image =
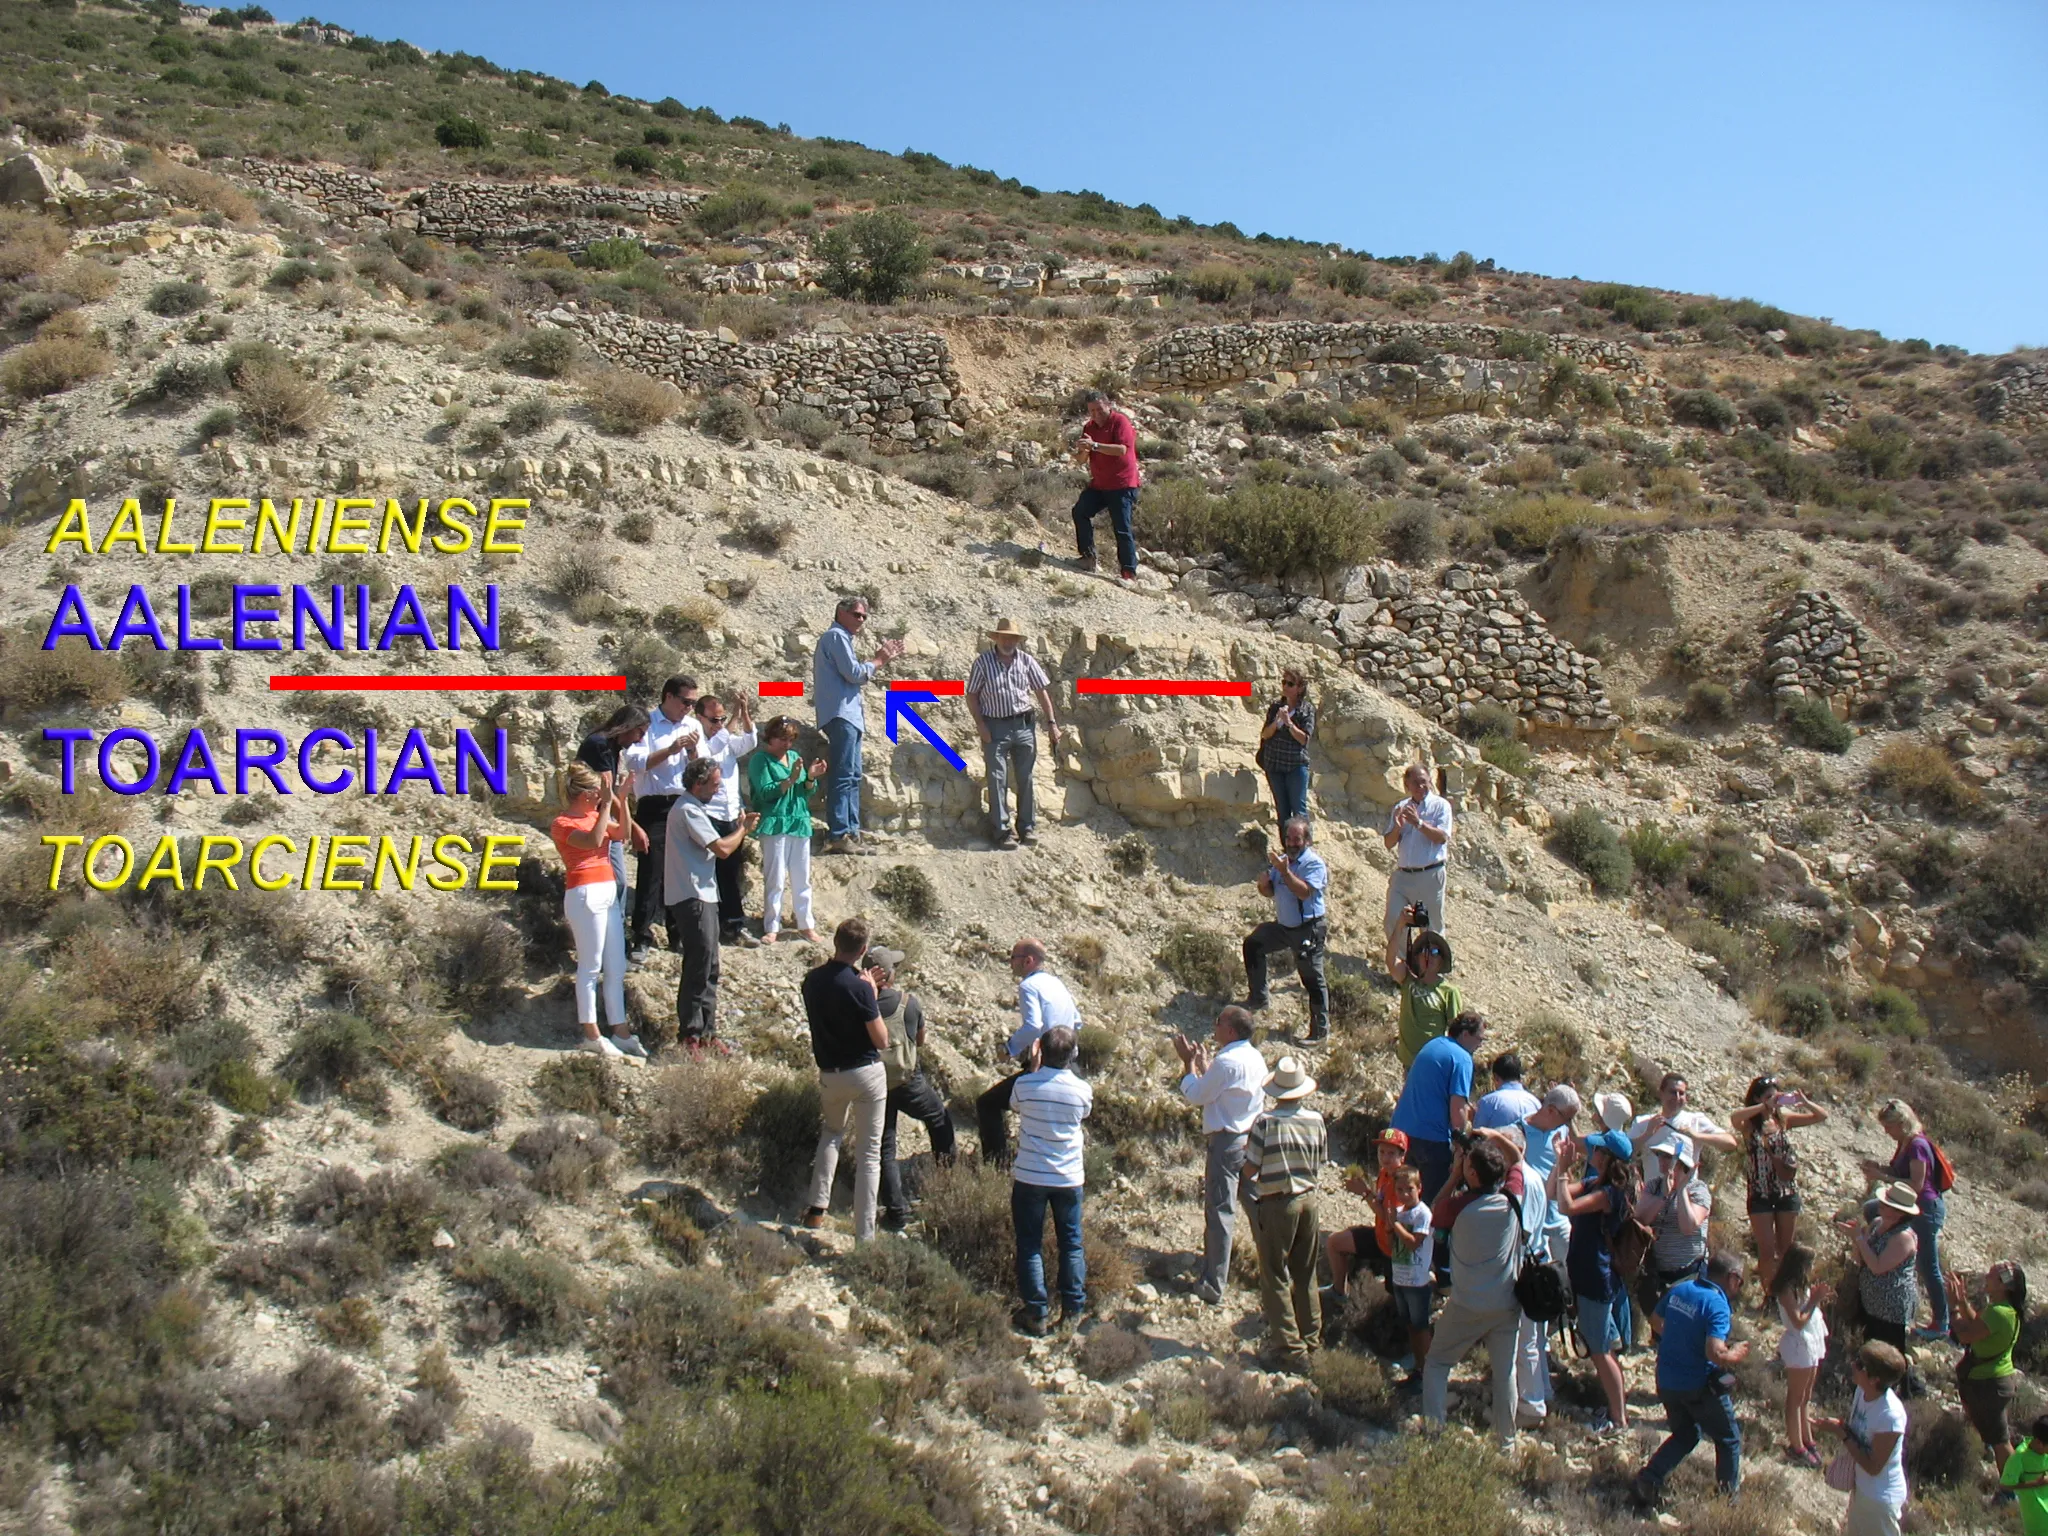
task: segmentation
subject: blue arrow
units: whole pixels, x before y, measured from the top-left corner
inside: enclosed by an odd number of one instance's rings
[[[965,771],[966,763],[917,711],[909,706],[913,702],[935,701],[936,695],[927,690],[891,690],[886,695],[885,729],[889,740],[894,744],[898,739],[899,715],[906,717],[927,742],[957,771]]]

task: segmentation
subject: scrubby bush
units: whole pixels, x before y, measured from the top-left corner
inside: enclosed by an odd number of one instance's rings
[[[1005,1366],[996,1370],[962,1379],[958,1387],[959,1400],[962,1407],[993,1427],[1005,1432],[1027,1434],[1034,1432],[1044,1423],[1045,1410],[1041,1395],[1031,1379],[1015,1366]]]
[[[198,1015],[207,1002],[200,959],[175,935],[116,924],[81,927],[65,942],[58,964],[58,985],[74,1026],[84,1033],[119,1032],[147,1036],[170,1032]]]
[[[530,436],[553,424],[557,418],[553,403],[544,395],[534,394],[517,401],[507,412],[504,422],[504,430],[515,436]],[[566,336],[567,332],[536,332],[535,335]]]
[[[591,242],[576,256],[576,264],[589,269],[609,272],[629,270],[648,258],[646,248],[639,240],[629,237],[614,237]]]
[[[1181,987],[1207,998],[1233,998],[1245,982],[1240,948],[1232,939],[1218,933],[1181,927],[1168,934],[1156,957],[1160,968]]]
[[[820,448],[839,431],[839,424],[817,408],[800,404],[785,404],[776,414],[776,428],[783,436],[813,449]]]
[[[324,422],[332,405],[327,390],[316,381],[307,378],[287,361],[250,361],[232,373],[241,422],[247,425],[262,442],[272,443],[287,435],[306,434]]]
[[[700,433],[734,443],[749,441],[759,429],[759,421],[752,408],[733,395],[721,392],[707,398],[697,413],[695,424]]]
[[[842,1267],[862,1295],[869,1296],[891,1313],[915,1337],[940,1346],[985,1349],[1008,1342],[1008,1320],[1000,1301],[973,1286],[940,1252],[912,1239],[884,1234],[849,1255]]]
[[[1848,724],[1837,717],[1825,699],[1807,696],[1797,701],[1785,711],[1782,721],[1786,735],[1793,743],[1810,749],[1838,755],[1847,751],[1854,741],[1854,732]]]
[[[1928,1031],[1927,1021],[1913,995],[1901,988],[1880,982],[1872,986],[1868,993],[1854,1002],[1852,1012],[1858,1027],[1866,1033],[1884,1037],[1912,1040],[1924,1039]]]
[[[536,1191],[554,1198],[571,1201],[579,1200],[606,1179],[619,1146],[593,1123],[578,1117],[547,1121],[521,1134],[509,1148],[513,1158],[527,1168],[529,1183]]]
[[[497,1082],[483,1074],[459,1067],[441,1066],[423,1075],[424,1096],[437,1117],[457,1129],[473,1133],[492,1129],[503,1115],[503,1091]]]
[[[477,910],[463,910],[439,919],[428,938],[427,947],[440,983],[452,1004],[474,1012],[504,998],[521,978],[525,967],[525,942],[517,929],[497,915]]]
[[[653,148],[643,145],[621,146],[613,155],[613,165],[617,169],[640,174],[653,173],[658,163],[658,158]]]
[[[705,200],[695,211],[693,217],[703,232],[714,237],[740,229],[764,224],[781,216],[782,207],[771,194],[759,188],[735,184]]]
[[[1136,1330],[1119,1326],[1103,1326],[1086,1335],[1076,1352],[1076,1363],[1081,1372],[1094,1380],[1104,1382],[1120,1380],[1151,1361],[1153,1352],[1150,1342]]]
[[[1630,854],[1604,816],[1592,805],[1580,805],[1557,821],[1550,840],[1552,851],[1586,875],[1597,893],[1614,896],[1628,890],[1634,871]]]
[[[574,1344],[581,1337],[597,1299],[575,1269],[552,1254],[507,1246],[468,1249],[454,1262],[451,1278],[469,1289],[462,1329],[479,1344],[493,1344],[509,1338],[531,1348],[552,1349]]]
[[[148,406],[187,407],[228,387],[228,380],[219,365],[206,358],[193,355],[176,356],[159,366],[149,381],[134,397],[137,404]]]
[[[788,1199],[807,1180],[811,1168],[821,1114],[817,1079],[815,1073],[789,1073],[772,1080],[755,1098],[746,1115],[742,1133],[757,1162],[760,1187],[772,1200]]]
[[[1554,492],[1540,495],[1519,495],[1497,504],[1484,514],[1488,529],[1497,546],[1511,554],[1532,555],[1546,553],[1559,538],[1576,528],[1597,526],[1608,520],[1600,508],[1580,497]]]
[[[1096,1536],[1190,1536],[1194,1533],[1235,1533],[1243,1527],[1255,1496],[1256,1484],[1241,1472],[1228,1468],[1206,1483],[1177,1470],[1165,1460],[1150,1456],[1137,1459],[1119,1476],[1107,1479],[1088,1501],[1080,1528]]]
[[[212,293],[203,283],[181,280],[170,280],[155,285],[143,303],[149,313],[168,318],[176,318],[196,313],[212,301]]]
[[[1924,741],[1893,740],[1881,748],[1872,764],[1868,780],[1870,787],[1903,803],[1916,805],[1933,813],[1957,817],[1974,812],[1982,803],[1981,791],[1958,775],[1951,758],[1938,746]]]
[[[921,454],[904,468],[902,475],[913,483],[958,500],[971,501],[981,498],[986,492],[989,478],[972,459],[961,453]]]
[[[1197,267],[1187,274],[1184,280],[1185,290],[1200,302],[1211,304],[1225,304],[1242,297],[1248,286],[1247,277],[1239,269],[1220,263],[1209,263]]]
[[[1763,880],[1746,844],[1735,838],[1717,833],[1711,837],[1686,875],[1687,888],[1705,909],[1721,923],[1736,927],[1751,920],[1763,905]]]
[[[1669,398],[1669,409],[1673,420],[1682,424],[1724,433],[1733,429],[1741,417],[1734,404],[1721,395],[1708,390],[1694,389],[1677,391]]]
[[[534,1076],[531,1089],[537,1103],[548,1112],[597,1118],[618,1116],[626,1109],[626,1091],[619,1075],[605,1058],[584,1053],[572,1053],[558,1056],[544,1065]]]
[[[802,530],[797,520],[785,517],[777,517],[756,509],[743,514],[734,522],[733,535],[744,546],[765,555],[778,554],[795,542]]]
[[[509,366],[542,378],[561,378],[568,374],[577,362],[580,350],[576,334],[566,329],[547,327],[532,330],[506,346],[503,356]]]
[[[1651,332],[1667,329],[1679,319],[1678,309],[1668,298],[1651,290],[1618,283],[1591,284],[1580,293],[1581,301],[1590,307],[1606,310],[1618,320],[1640,331]]]
[[[1836,460],[1846,471],[1872,479],[1891,480],[1904,478],[1911,473],[1918,457],[1918,448],[1912,435],[1910,424],[1897,416],[1879,415],[1854,421],[1837,439]]]
[[[19,399],[39,399],[68,390],[108,372],[113,364],[111,354],[95,340],[73,336],[43,336],[0,357],[0,389]]]
[[[1682,875],[1691,862],[1694,850],[1691,841],[1656,822],[1644,822],[1630,829],[1623,842],[1634,868],[1636,877],[1653,886],[1665,885]]]
[[[599,427],[606,432],[633,437],[670,419],[683,404],[681,393],[674,385],[628,369],[610,368],[594,372],[584,383],[584,402]]]
[[[2048,929],[2048,833],[2037,827],[2017,826],[1989,839],[1973,865],[1969,883],[1956,902],[1963,915],[1992,933],[2014,933],[2031,936]]]
[[[40,636],[26,631],[9,631],[0,637],[0,701],[28,713],[37,713],[63,703],[77,703],[96,708],[119,702],[128,693],[128,674],[117,655],[90,647],[83,638],[62,637],[48,650],[42,648]]]
[[[833,226],[813,243],[814,255],[824,263],[821,285],[838,297],[880,304],[891,303],[907,295],[929,266],[930,254],[914,222],[898,211],[886,210],[854,217]]]
[[[1112,843],[1107,851],[1107,856],[1113,868],[1125,876],[1134,878],[1143,873],[1149,865],[1151,858],[1150,844],[1141,833],[1131,832]]]
[[[941,902],[936,885],[921,867],[903,864],[893,866],[881,874],[874,882],[873,893],[912,921],[922,923],[931,921],[941,911]]]
[[[730,1390],[749,1385],[767,1386],[828,1379],[835,1374],[835,1351],[814,1332],[762,1317],[754,1300],[714,1270],[681,1275],[665,1273],[652,1276],[614,1295],[594,1352],[603,1369],[607,1390],[630,1409],[679,1389]]]
[[[1317,1352],[1310,1374],[1324,1407],[1352,1418],[1384,1424],[1393,1418],[1393,1393],[1379,1360],[1348,1348],[1328,1348]]]
[[[1777,986],[1772,998],[1772,1009],[1785,1033],[1810,1038],[1820,1035],[1833,1025],[1835,1017],[1831,1000],[1822,988],[1809,984],[1790,983]]]
[[[1441,519],[1436,509],[1428,503],[1405,501],[1396,504],[1387,515],[1382,528],[1381,539],[1388,553],[1401,564],[1413,566],[1429,565],[1443,556],[1445,543]]]
[[[1698,680],[1691,685],[1686,696],[1685,718],[1697,724],[1724,725],[1733,720],[1736,713],[1736,704],[1733,694],[1725,685],[1707,680]]]
[[[1461,1435],[1397,1439],[1357,1483],[1340,1487],[1316,1519],[1312,1536],[1414,1536],[1420,1532],[1457,1532],[1461,1536],[1507,1536],[1518,1527],[1509,1507],[1510,1480],[1506,1461],[1492,1448]]]
[[[381,1075],[387,1064],[384,1042],[376,1028],[360,1014],[347,1012],[317,1015],[302,1024],[279,1068],[279,1074],[303,1100],[314,1101],[334,1094],[375,1103],[382,1097]]]
[[[488,129],[474,119],[466,116],[451,115],[438,122],[434,131],[435,140],[442,148],[481,150],[490,147],[491,137]]]

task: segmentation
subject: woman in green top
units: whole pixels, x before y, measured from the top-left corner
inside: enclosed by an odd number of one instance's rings
[[[795,924],[804,940],[821,943],[811,906],[810,851],[813,828],[808,799],[809,785],[822,779],[827,767],[823,758],[806,764],[794,746],[799,727],[793,718],[783,714],[768,721],[747,764],[749,799],[761,818],[757,833],[763,857],[764,910],[763,941],[774,943],[779,933],[784,885],[791,887]]]
[[[1985,1303],[1980,1310],[1973,1305],[1967,1276],[1951,1271],[1948,1281],[1953,1337],[1967,1350],[1957,1363],[1958,1391],[1967,1415],[2002,1471],[2013,1446],[2008,1414],[2020,1380],[2012,1356],[2025,1317],[2027,1282],[2024,1271],[2016,1261],[1994,1263],[1984,1277]]]
[[[1388,944],[1387,968],[1401,992],[1396,1053],[1405,1072],[1426,1042],[1447,1033],[1450,1023],[1465,1009],[1460,991],[1440,978],[1452,968],[1453,959],[1449,943],[1441,934],[1425,928],[1409,930],[1405,920],[1416,913],[1412,907]],[[1399,946],[1402,933],[1409,933],[1404,956]]]

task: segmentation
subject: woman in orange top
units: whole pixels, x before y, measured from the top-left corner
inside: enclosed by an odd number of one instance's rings
[[[551,837],[565,865],[564,913],[576,946],[575,999],[583,1036],[582,1049],[606,1056],[631,1055],[645,1059],[647,1052],[628,1027],[624,995],[626,952],[623,914],[608,847],[627,820],[625,780],[608,796],[598,773],[583,763],[574,763],[563,776],[569,808],[551,824]],[[601,976],[610,1039],[600,1034],[597,1023],[597,994]]]

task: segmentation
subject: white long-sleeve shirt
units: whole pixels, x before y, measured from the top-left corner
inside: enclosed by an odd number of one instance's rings
[[[1270,1074],[1263,1057],[1250,1041],[1238,1039],[1219,1051],[1204,1074],[1187,1073],[1180,1088],[1186,1098],[1203,1109],[1204,1134],[1224,1133],[1236,1135],[1248,1133],[1264,1105],[1263,1088]]]
[[[1071,993],[1060,979],[1041,968],[1020,980],[1018,1002],[1020,1024],[1007,1041],[1006,1049],[1011,1059],[1021,1059],[1036,1041],[1054,1027],[1079,1028],[1080,1015]]]
[[[622,765],[632,773],[633,792],[636,797],[677,796],[683,793],[683,771],[701,746],[701,725],[693,713],[686,713],[681,721],[671,721],[658,709],[652,713],[645,736],[621,755]],[[668,748],[680,736],[691,744],[650,768],[649,761],[652,754]]]
[[[708,813],[716,820],[728,822],[738,821],[741,809],[739,760],[753,750],[757,741],[757,733],[734,733],[728,729],[721,729],[700,745],[697,752],[718,762],[722,775],[719,791],[706,803]]]

